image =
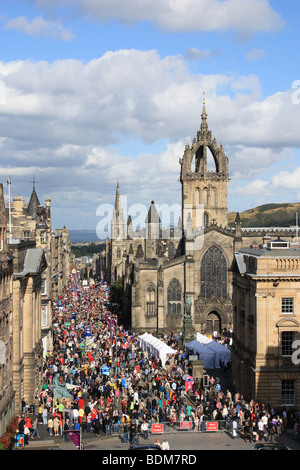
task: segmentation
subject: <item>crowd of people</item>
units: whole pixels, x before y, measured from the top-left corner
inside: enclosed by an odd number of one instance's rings
[[[247,441],[267,439],[271,441],[274,435],[280,435],[295,417],[290,409],[275,410],[271,406],[246,400],[236,392],[218,390],[216,377],[209,375],[209,387],[203,387],[203,383],[194,383],[194,391],[186,390],[184,376],[193,372],[185,352],[178,347],[176,336],[172,331],[161,338],[177,352],[167,359],[164,368],[159,357],[154,357],[139,348],[138,338],[132,331],[124,329],[118,322],[118,316],[112,315],[108,287],[104,284],[85,286],[70,280],[70,285],[58,302],[53,304],[53,347],[47,354],[44,361],[43,378],[44,384],[33,405],[35,420],[27,416],[25,409],[19,424],[19,432],[25,434],[25,440],[39,438],[38,423],[47,427],[49,435],[69,440],[67,430],[80,429],[86,433],[119,435],[123,443],[134,445],[149,438],[152,424],[161,423],[172,427],[188,421],[195,432],[201,430],[204,422],[211,420],[225,421],[234,437],[241,437]],[[68,392],[67,397],[55,398],[54,380],[57,375]],[[295,416],[298,423],[300,416]]]

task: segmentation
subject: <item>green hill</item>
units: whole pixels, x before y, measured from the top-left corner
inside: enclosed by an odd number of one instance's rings
[[[269,203],[241,212],[240,215],[242,227],[271,227],[276,226],[283,227],[296,226],[296,213],[298,212],[300,222],[300,203]],[[229,226],[233,228],[236,215],[235,211],[228,213]]]

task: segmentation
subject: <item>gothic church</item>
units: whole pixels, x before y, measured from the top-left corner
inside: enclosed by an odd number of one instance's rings
[[[152,200],[145,223],[145,229],[133,237],[131,215],[125,223],[120,200],[120,188],[118,182],[112,224],[112,237],[106,248],[107,271],[111,282],[122,277],[124,288],[124,313],[132,329],[139,333],[147,331],[156,334],[172,331],[178,333],[182,332],[188,304],[188,316],[190,317],[193,331],[208,334],[219,333],[232,327],[234,318],[232,274],[230,270],[234,257],[234,253],[244,246],[249,247],[265,243],[267,238],[282,236],[282,229],[242,229],[238,212],[234,228],[228,228],[227,189],[229,178],[228,158],[224,152],[222,143],[219,146],[208,127],[205,100],[201,116],[201,125],[191,145],[186,144],[183,155],[179,160],[180,168],[180,179],[182,191],[181,216],[177,226],[169,230],[166,237],[161,225],[161,221],[154,202]],[[208,151],[212,154],[215,167],[213,172],[208,169]],[[284,233],[285,238],[293,239],[295,233],[287,228]]]

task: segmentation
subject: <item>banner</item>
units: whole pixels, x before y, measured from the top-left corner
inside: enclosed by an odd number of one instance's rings
[[[79,450],[80,450],[80,430],[68,430],[70,431],[66,431],[66,432],[72,441]],[[83,450],[84,450],[83,446],[82,449]]]
[[[193,422],[191,421],[182,421],[184,422],[180,422],[180,429],[183,430],[188,430],[192,429],[193,425]]]
[[[207,422],[206,425],[206,431],[218,431],[218,422]]]
[[[156,423],[154,424],[152,424],[152,426],[151,430],[152,434],[156,434],[161,433],[159,434],[163,433],[164,428],[164,424]]]

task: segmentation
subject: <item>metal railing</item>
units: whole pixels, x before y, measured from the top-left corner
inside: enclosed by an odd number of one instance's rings
[[[179,421],[171,422],[169,421],[161,423],[157,422],[153,423],[153,422],[148,423],[148,435],[167,434],[185,432],[201,433],[218,432],[227,432],[232,433],[233,429],[233,420],[205,420],[196,425],[193,420],[188,421]],[[115,436],[122,436],[124,433],[124,423],[112,423],[103,427],[104,433]],[[143,437],[143,432],[141,429],[141,423],[139,423],[137,427],[137,432],[139,436]]]

